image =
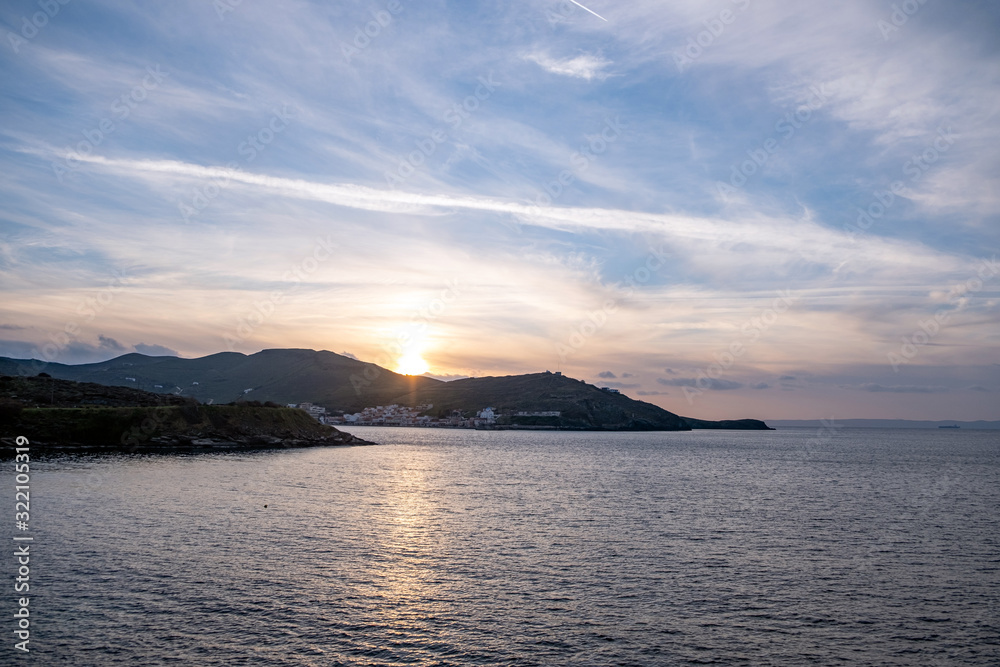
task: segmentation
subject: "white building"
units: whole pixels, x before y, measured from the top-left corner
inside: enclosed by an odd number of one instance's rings
[[[298,408],[305,411],[318,421],[323,423],[327,413],[327,408],[307,402],[298,404]]]

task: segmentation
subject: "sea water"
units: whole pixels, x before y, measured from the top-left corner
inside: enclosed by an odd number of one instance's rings
[[[359,428],[349,430],[382,446],[185,456],[71,457],[32,462],[31,509],[30,655],[16,655],[13,617],[19,595],[8,587],[0,664],[77,665],[447,665],[946,664],[997,665],[1000,659],[1000,433],[987,431],[790,429],[772,432],[596,433]],[[4,569],[12,581],[18,568],[9,547]],[[12,463],[7,486],[13,499]]]

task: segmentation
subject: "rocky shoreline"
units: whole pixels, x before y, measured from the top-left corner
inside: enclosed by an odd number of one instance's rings
[[[37,455],[54,455],[75,454],[79,455],[116,453],[127,454],[193,454],[217,452],[236,452],[338,446],[366,446],[376,444],[338,430],[332,437],[315,439],[283,438],[272,436],[259,436],[234,438],[230,436],[202,437],[172,436],[160,436],[143,443],[125,445],[60,441],[56,442],[29,438],[33,452]],[[4,437],[2,441],[8,451],[13,452],[14,438]]]

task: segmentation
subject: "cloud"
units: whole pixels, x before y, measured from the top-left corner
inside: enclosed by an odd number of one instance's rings
[[[717,217],[655,213],[620,209],[527,204],[490,197],[456,194],[428,194],[342,183],[327,183],[271,176],[218,167],[209,167],[173,160],[133,160],[80,155],[78,161],[133,179],[150,178],[163,189],[177,188],[176,178],[227,182],[229,191],[242,188],[249,195],[269,194],[290,199],[323,202],[365,211],[437,217],[459,209],[503,216],[516,216],[527,225],[559,232],[594,233],[640,233],[658,237],[686,254],[689,269],[708,275],[744,274],[753,267],[770,269],[789,262],[827,267],[845,275],[864,272],[866,281],[879,281],[878,271],[897,280],[908,275],[925,279],[930,271],[968,271],[967,262],[919,243],[873,236],[859,246],[840,230],[826,227],[807,214],[794,218],[745,212]],[[856,288],[845,281],[838,289],[852,295]]]
[[[25,341],[0,341],[0,356],[21,359],[35,359],[41,361],[68,364],[82,364],[100,362],[119,356],[129,350],[114,339],[103,335],[96,344],[74,340],[63,346],[48,345],[44,342],[36,343]]]
[[[610,379],[614,379],[617,377],[613,372],[609,371],[603,371],[598,374],[598,377],[603,378]]]
[[[628,389],[637,388],[641,386],[640,384],[632,384],[617,382],[602,382],[601,385],[606,387],[613,388]]]
[[[113,338],[102,335],[98,335],[99,349],[114,352],[124,352],[128,349],[119,342]]]
[[[0,324],[0,330],[23,330],[26,328],[18,325],[8,324]]]
[[[571,58],[555,59],[543,52],[535,52],[525,56],[526,60],[536,63],[550,73],[588,80],[597,79],[602,81],[608,78],[609,75],[601,71],[611,63],[598,56],[584,54]]]
[[[778,384],[781,389],[785,391],[805,388],[807,385],[806,381],[798,376],[792,375],[783,375],[778,378]]]
[[[1000,387],[996,367],[981,363],[996,340],[995,282],[951,312],[947,336],[936,339],[898,376],[880,367],[853,372],[846,366],[881,359],[946,301],[951,284],[974,276],[974,255],[1000,242],[997,140],[1000,76],[996,12],[981,2],[930,3],[886,40],[875,26],[891,9],[868,0],[844,0],[833,13],[824,4],[752,2],[686,69],[675,72],[672,57],[705,30],[704,2],[641,2],[594,6],[615,28],[566,2],[563,23],[545,26],[544,7],[530,20],[520,3],[497,3],[489,21],[474,20],[456,3],[399,17],[362,53],[345,62],[340,46],[371,18],[364,7],[292,2],[279,11],[245,2],[230,18],[241,30],[220,34],[216,21],[190,21],[187,13],[118,12],[116,21],[53,23],[60,39],[31,42],[32,58],[6,60],[1,198],[7,204],[0,239],[1,320],[27,326],[0,332],[43,345],[101,293],[108,267],[137,267],[128,284],[57,360],[94,361],[120,351],[117,341],[160,340],[188,353],[218,352],[222,337],[274,290],[288,295],[246,347],[344,347],[367,359],[450,277],[463,277],[463,297],[427,330],[428,357],[441,378],[514,373],[545,368],[552,345],[608,298],[619,306],[604,332],[561,368],[576,377],[594,376],[587,361],[651,374],[678,379],[740,337],[740,324],[761,316],[777,290],[794,289],[801,299],[754,342],[745,377],[772,377],[782,411],[806,411],[805,400],[843,414],[863,411],[918,415],[931,409],[962,417],[996,412],[989,393],[971,387]],[[59,182],[50,164],[111,114],[107,103],[132,90],[158,61],[170,76]],[[295,111],[289,126],[250,161],[236,148],[286,102]],[[773,392],[746,390],[699,407],[722,419],[733,406],[764,414]],[[641,265],[647,246],[665,249],[674,258],[623,297],[613,286]],[[293,284],[282,276],[309,257],[315,237],[331,234],[341,251]],[[768,137],[778,146],[728,201],[718,190]],[[844,232],[895,179],[905,187],[857,239]],[[905,171],[948,124],[957,139],[917,180]],[[774,123],[808,101],[812,85],[826,91],[826,100],[786,137]],[[952,394],[862,391],[865,383],[953,387]],[[599,153],[588,153],[606,120],[620,115],[623,132]],[[209,205],[185,225],[177,210],[197,193]],[[500,72],[497,93],[481,99],[478,77]],[[454,127],[443,114],[464,102],[477,106]],[[404,162],[415,172],[395,189],[382,187]],[[138,43],[115,39],[122,30],[144,36]],[[115,344],[98,342],[101,331],[116,337]],[[239,160],[240,173],[220,167]]]
[[[643,396],[650,396],[669,395],[669,392],[663,391],[638,391],[636,395]]]
[[[985,392],[992,392],[992,390],[986,387],[979,385],[974,385],[964,388],[968,391]]]
[[[623,378],[628,378],[635,377],[635,374],[629,373],[625,372],[627,373],[622,373],[621,376]]]
[[[437,374],[429,372],[425,372],[422,376],[446,382],[463,379],[466,379],[472,376],[460,374]]]
[[[660,384],[665,386],[696,387],[701,389],[705,389],[722,391],[739,389],[744,386],[742,383],[714,378],[677,378],[673,379],[657,378],[656,381]]]
[[[24,359],[37,358],[41,356],[35,343],[24,341],[0,340],[0,356],[17,359]]]
[[[858,386],[859,389],[870,392],[875,392],[880,393],[884,392],[893,393],[945,393],[949,391],[947,387],[939,386],[903,385],[883,385],[875,383],[865,383]]]
[[[344,352],[338,353],[342,356],[343,356],[356,360],[361,361],[358,357],[351,353],[346,351],[342,351]]]
[[[180,356],[179,352],[164,346],[157,344],[153,344],[137,343],[134,347],[136,352],[150,356],[169,356],[178,357]]]
[[[755,389],[761,390],[763,389],[767,389],[771,386],[770,385],[764,382],[760,382],[750,385],[750,388]]]

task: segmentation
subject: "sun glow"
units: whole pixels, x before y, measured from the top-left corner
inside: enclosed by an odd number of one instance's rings
[[[408,352],[398,360],[395,372],[407,375],[421,375],[429,370],[429,365],[417,351]]]

